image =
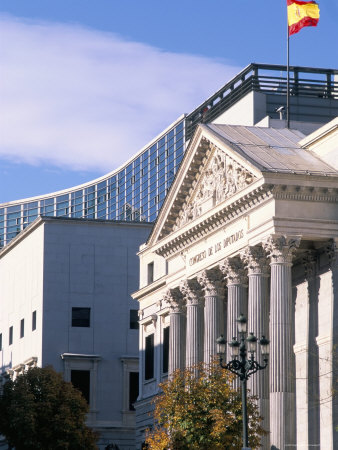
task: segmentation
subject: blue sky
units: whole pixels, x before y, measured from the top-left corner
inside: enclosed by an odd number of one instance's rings
[[[0,202],[52,192],[91,180],[116,168],[141,148],[152,138],[184,112],[189,112],[250,62],[286,64],[286,0],[212,0],[206,1],[100,0],[0,0]],[[318,67],[338,68],[338,0],[320,0],[321,18],[317,28],[307,28],[291,38],[291,64]]]

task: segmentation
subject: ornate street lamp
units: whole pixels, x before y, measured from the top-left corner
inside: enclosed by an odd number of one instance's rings
[[[231,356],[232,360],[227,363],[223,363],[226,349],[226,341],[222,335],[216,340],[217,346],[217,352],[219,356],[220,366],[224,369],[226,369],[238,376],[241,380],[242,398],[243,433],[243,450],[248,448],[248,429],[247,406],[247,381],[250,376],[258,371],[266,368],[268,364],[269,350],[269,340],[263,336],[259,341],[262,353],[264,364],[260,365],[254,358],[255,353],[257,349],[257,339],[252,332],[246,338],[247,330],[247,321],[242,313],[237,320],[239,337],[239,342],[235,336],[228,344],[231,350]]]

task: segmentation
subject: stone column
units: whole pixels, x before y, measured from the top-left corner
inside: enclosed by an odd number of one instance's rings
[[[208,364],[210,363],[217,353],[216,340],[222,332],[223,326],[222,322],[223,318],[224,290],[221,272],[217,269],[212,269],[210,270],[204,270],[198,277],[198,283],[203,287],[205,296],[204,321],[204,362]]]
[[[292,275],[291,271],[293,254],[300,243],[300,237],[270,236],[264,244],[264,247],[271,259],[270,316],[270,357],[269,362],[270,384],[270,441],[272,448],[283,450],[287,448],[296,450],[295,417],[295,392],[293,342],[294,325],[292,311]]]
[[[186,302],[186,313],[187,317],[186,322],[186,367],[190,367],[198,364],[198,363],[203,361],[203,338],[204,334],[203,309],[203,295],[200,284],[194,279],[192,280],[183,280],[180,286],[180,290],[183,295]]]
[[[241,313],[247,317],[247,278],[245,269],[239,257],[235,257],[231,258],[226,258],[223,262],[220,268],[227,281],[228,294],[227,305],[227,335],[226,337],[228,343],[235,337],[238,336],[238,326],[236,321]],[[231,351],[228,345],[227,348],[227,361],[231,360]],[[234,383],[237,387],[237,382]]]
[[[169,375],[173,373],[175,370],[184,368],[185,354],[185,322],[184,307],[182,295],[178,287],[167,291],[163,299],[170,304],[170,321],[169,344]]]
[[[263,335],[269,339],[269,283],[270,269],[267,255],[261,246],[255,247],[247,247],[240,256],[248,271],[248,332],[252,332],[259,340]],[[263,417],[262,426],[266,431],[270,431],[269,418],[269,369],[267,368],[258,372],[250,377],[248,382],[248,386],[252,395],[257,396],[260,415]],[[258,344],[255,359],[262,365],[263,361],[260,345]],[[265,449],[269,448],[269,435],[262,437],[262,448]]]

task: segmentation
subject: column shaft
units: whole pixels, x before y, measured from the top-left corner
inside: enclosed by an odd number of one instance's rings
[[[218,295],[206,295],[205,298],[204,321],[205,325],[204,350],[204,362],[209,364],[212,359],[217,353],[216,343],[216,339],[220,336],[222,327],[221,322],[223,315],[223,299]]]
[[[184,318],[182,312],[178,311],[170,311],[170,322],[169,345],[169,374],[173,373],[175,370],[184,368],[184,343],[185,339],[184,326]]]
[[[222,283],[222,275],[220,271],[216,269],[211,270],[204,270],[198,277],[198,283],[204,288],[205,296],[204,321],[204,362],[208,365],[217,354],[216,340],[221,334],[223,327],[222,320],[224,316],[224,312],[223,308],[224,302],[224,289]]]
[[[248,332],[252,332],[259,340],[263,335],[269,339],[269,266],[267,256],[261,247],[248,247],[241,256],[248,270]],[[263,430],[270,431],[269,386],[269,369],[267,368],[258,372],[249,378],[248,384],[251,394],[258,398],[257,403],[260,414],[263,419],[262,424]],[[268,435],[262,438],[261,444],[263,449],[268,449],[270,440]],[[254,358],[261,364],[263,364],[263,360],[260,347],[258,344],[257,352]]]
[[[169,375],[173,373],[175,370],[184,368],[185,354],[185,316],[183,310],[183,300],[182,295],[178,288],[173,289],[169,289],[163,299],[170,304],[170,321],[169,344]]]
[[[229,342],[238,335],[238,330],[237,319],[241,313],[247,317],[248,306],[247,291],[247,277],[243,265],[238,257],[233,258],[226,258],[221,267],[222,272],[226,278],[228,291],[227,306],[227,329],[226,336],[227,342]],[[227,345],[227,361],[231,360],[230,348]],[[239,386],[237,382],[235,384]]]
[[[299,243],[299,239],[293,239],[282,236],[280,237],[272,237],[265,243],[266,249],[270,253],[271,261],[270,316],[270,358],[269,362],[270,376],[270,428],[271,432],[270,443],[277,449],[284,450],[285,448],[296,449],[295,420],[295,390],[294,369],[293,338],[292,291],[292,276],[291,272],[292,262],[292,255]]]
[[[202,308],[198,305],[192,304],[187,304],[187,325],[186,360],[186,366],[189,367],[197,364],[203,360],[203,328],[203,312]]]
[[[201,288],[196,280],[186,280],[181,283],[180,288],[186,302],[186,313],[187,317],[186,328],[186,367],[190,367],[195,365],[202,361],[203,361],[203,338],[204,334],[203,311],[203,298]]]
[[[247,289],[245,286],[238,284],[228,284],[228,291],[227,314],[227,337],[226,335],[227,342],[229,342],[238,335],[238,327],[237,320],[240,314],[244,314],[247,318]],[[227,345],[227,361],[231,361],[230,349]]]

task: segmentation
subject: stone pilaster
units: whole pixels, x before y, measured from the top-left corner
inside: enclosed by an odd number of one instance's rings
[[[209,270],[204,270],[197,278],[198,282],[203,288],[205,297],[204,320],[204,362],[209,363],[217,353],[216,340],[222,332],[223,328],[224,310],[223,311],[224,299],[224,287],[222,281],[222,273],[217,269],[213,269]]]
[[[240,314],[243,313],[247,318],[247,276],[242,262],[238,256],[233,258],[226,258],[223,262],[220,268],[226,279],[228,291],[227,308],[227,342],[231,342],[232,338],[238,335],[237,320]],[[227,352],[227,361],[231,360],[230,349],[228,345]]]
[[[247,247],[240,256],[248,272],[248,332],[252,332],[259,340],[263,335],[269,339],[269,284],[270,268],[266,253],[260,245],[256,247]],[[263,417],[262,426],[268,432],[270,428],[269,395],[269,370],[267,367],[265,370],[259,371],[249,378],[248,385],[252,395],[256,395],[260,414]],[[269,448],[269,435],[262,437],[262,448],[265,449]],[[260,364],[263,364],[262,356],[259,344],[255,358]]]
[[[320,440],[321,448],[337,450],[338,446],[337,432],[335,428],[338,422],[338,383],[337,379],[338,355],[338,239],[332,239],[327,245],[325,250],[328,258],[329,266],[329,271],[320,274],[320,284],[318,312],[318,335],[316,340],[318,347],[319,364],[320,424]]]
[[[319,381],[318,348],[316,342],[316,338],[318,334],[318,291],[316,273],[316,269],[317,261],[316,252],[309,250],[303,254],[302,260],[304,271],[304,282],[298,285],[295,312],[296,321],[295,326],[295,343],[294,347],[295,359],[296,389],[297,431],[297,448],[314,448],[319,447],[319,424],[320,420],[319,411]]]
[[[294,326],[292,314],[292,275],[291,271],[293,255],[300,242],[300,237],[270,236],[264,244],[265,249],[269,255],[271,262],[270,313],[270,357],[269,361],[270,383],[270,444],[276,449],[284,450],[285,448],[296,449],[295,385],[294,374],[293,335]]]
[[[185,366],[185,322],[184,307],[182,295],[178,288],[168,289],[163,299],[170,304],[170,322],[169,345],[169,375],[178,369],[183,369]]]
[[[186,367],[191,367],[203,361],[203,342],[204,332],[203,309],[203,293],[199,284],[195,279],[190,280],[183,280],[180,285],[180,290],[186,302],[186,314],[187,318],[186,327]]]

